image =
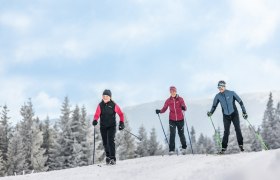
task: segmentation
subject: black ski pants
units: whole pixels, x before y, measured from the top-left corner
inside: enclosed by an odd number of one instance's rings
[[[226,149],[228,145],[228,140],[230,132],[230,128],[231,122],[232,122],[235,128],[237,139],[239,145],[243,145],[243,137],[241,131],[240,124],[239,113],[237,112],[232,113],[234,114],[228,115],[223,115],[224,130],[224,134],[222,142],[222,148],[224,148]]]
[[[116,161],[115,150],[115,138],[116,130],[116,126],[109,127],[105,127],[101,126],[100,128],[103,144],[105,150],[106,156],[107,157]]]
[[[169,122],[170,132],[169,149],[169,151],[175,151],[175,141],[176,127],[178,130],[178,135],[179,135],[182,146],[182,149],[186,149],[187,148],[186,141],[184,133],[184,120],[176,121],[174,121],[170,120]]]

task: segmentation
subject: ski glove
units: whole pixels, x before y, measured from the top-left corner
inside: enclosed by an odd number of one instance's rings
[[[159,114],[161,110],[158,110],[157,108],[156,113],[157,114]]]
[[[93,126],[96,126],[98,123],[97,119],[96,121],[95,119],[92,123]]]
[[[184,106],[183,106],[180,108],[184,111],[186,111],[186,107]]]
[[[124,124],[125,123],[120,121],[119,124],[119,129],[120,131],[124,129],[125,128]]]
[[[210,117],[212,116],[212,113],[211,112],[207,112],[207,116]]]
[[[248,118],[248,114],[247,113],[243,113],[243,118],[246,120]]]

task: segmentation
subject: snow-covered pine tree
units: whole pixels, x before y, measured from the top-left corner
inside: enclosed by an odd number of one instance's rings
[[[205,139],[203,134],[201,133],[198,139],[197,144],[197,153],[200,154],[205,154],[206,152],[206,150],[204,146]]]
[[[272,149],[276,149],[280,148],[280,102],[278,102],[277,105],[275,112],[275,115],[273,125],[272,139],[273,143],[271,147]]]
[[[117,134],[116,139],[117,155],[120,160],[131,159],[136,157],[135,150],[136,150],[135,145],[135,139],[132,135],[128,133],[123,130],[124,131],[119,131]],[[129,127],[129,123],[126,117],[125,120],[125,128],[127,131],[131,131],[131,128]]]
[[[206,154],[212,154],[216,152],[215,143],[212,139],[206,136],[204,138],[204,144],[203,142]]]
[[[47,160],[45,166],[49,167],[49,166],[51,163],[50,157],[51,151],[52,146],[54,145],[54,141],[53,132],[54,131],[50,125],[50,121],[49,116],[47,116],[42,127],[43,137],[43,141],[42,148],[45,149],[45,154],[44,154],[47,158]]]
[[[252,141],[251,150],[257,152],[257,151],[261,151],[262,149],[262,147],[258,139],[257,139],[255,134],[252,129],[251,130],[249,126],[250,131],[253,133],[251,133],[252,135],[251,134]],[[260,128],[257,129],[254,127],[255,128],[257,133],[260,134],[261,130]]]
[[[32,139],[31,158],[31,163],[32,167],[35,172],[44,172],[48,170],[48,166],[45,166],[47,160],[47,156],[44,155],[46,150],[43,147],[42,149],[43,141],[43,132],[39,129],[40,123],[39,118],[36,118],[34,123],[33,124],[31,129],[32,131]]]
[[[197,152],[197,146],[196,137],[196,133],[194,128],[192,125],[190,133],[192,144],[194,154],[198,153]],[[189,147],[188,153],[191,153],[191,149]]]
[[[87,127],[88,129],[89,119],[87,117],[87,112],[85,106],[83,106],[81,110],[80,121],[81,122],[80,133],[79,132],[80,136],[79,138],[80,140],[81,150],[82,152],[81,157],[81,161],[79,165],[80,166],[82,166],[89,165],[88,160],[88,154],[90,150],[89,145],[87,142],[87,136],[88,132]]]
[[[76,167],[80,165],[81,163],[82,152],[81,141],[81,136],[80,134],[82,130],[81,129],[82,127],[80,119],[80,109],[77,104],[72,114],[71,123],[70,125],[73,139],[73,153],[71,161],[73,162],[73,167]]]
[[[61,138],[59,137],[61,132],[59,130],[58,125],[56,122],[53,128],[52,134],[53,138],[53,142],[52,142],[50,147],[49,148],[49,157],[48,162],[49,170],[57,170],[62,169],[63,165],[64,159],[61,155],[62,154],[61,149],[61,143],[60,145]]]
[[[61,114],[59,122],[60,133],[58,137],[58,141],[57,142],[61,145],[60,154],[57,158],[56,160],[62,163],[62,169],[71,168],[73,167],[72,158],[73,160],[73,145],[74,141],[71,128],[71,124],[70,113],[71,115],[69,100],[66,96],[62,105]]]
[[[24,153],[25,153],[25,151],[22,140],[23,140],[21,134],[20,136],[20,132],[18,130],[18,125],[9,142],[7,157],[8,171],[8,175],[21,174],[23,171],[25,167],[25,161],[26,161],[25,157],[26,157]]]
[[[159,155],[163,155],[164,153],[164,152],[161,145],[160,144],[157,140],[157,138],[156,129],[154,128],[152,128],[150,134],[150,136],[148,140],[148,145],[149,155],[152,156]]]
[[[5,163],[2,157],[3,154],[1,150],[0,151],[0,177],[1,177],[5,176],[6,172]]]
[[[45,151],[45,150],[41,148],[43,141],[42,137],[43,139],[42,133],[39,128],[38,119],[34,119],[34,114],[33,105],[31,101],[31,99],[29,99],[29,101],[22,106],[20,111],[21,115],[23,118],[20,124],[20,128],[19,130],[24,145],[23,149],[25,157],[25,165],[24,169],[26,173],[28,173],[34,170],[37,171],[45,171],[44,165],[46,161],[46,159],[43,155]]]
[[[264,141],[268,147],[270,149],[273,144],[272,140],[273,140],[271,135],[273,130],[273,124],[275,116],[274,115],[275,110],[273,106],[273,99],[271,91],[269,95],[269,100],[268,100],[266,109],[264,113],[264,116],[262,124],[262,131],[261,135],[262,135]]]
[[[9,139],[11,135],[11,126],[9,122],[10,117],[8,117],[8,113],[9,111],[7,105],[4,105],[2,109],[0,121],[0,149],[2,153],[3,162],[6,162],[7,160],[7,155],[8,149]]]
[[[148,139],[146,130],[144,126],[142,125],[141,125],[138,132],[138,137],[142,140],[137,142],[136,154],[138,157],[142,157],[149,156],[149,150],[151,149],[148,149]]]

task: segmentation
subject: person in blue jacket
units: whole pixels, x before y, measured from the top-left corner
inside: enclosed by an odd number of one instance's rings
[[[228,139],[230,132],[230,128],[231,122],[232,122],[235,128],[237,138],[240,150],[243,152],[244,151],[243,144],[243,138],[240,126],[239,114],[236,106],[235,101],[236,101],[240,104],[242,111],[244,120],[248,118],[245,107],[242,100],[241,99],[234,91],[227,90],[226,87],[226,82],[222,80],[218,82],[218,88],[220,92],[216,95],[214,99],[212,108],[211,109],[207,114],[210,118],[215,111],[219,103],[221,104],[223,116],[224,129],[224,133],[222,143],[222,148],[220,152],[218,153],[223,154],[224,154],[227,148],[228,144]]]

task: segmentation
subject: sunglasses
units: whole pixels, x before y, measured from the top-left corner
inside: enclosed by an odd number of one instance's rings
[[[226,86],[218,86],[218,89],[221,89],[225,87]]]

